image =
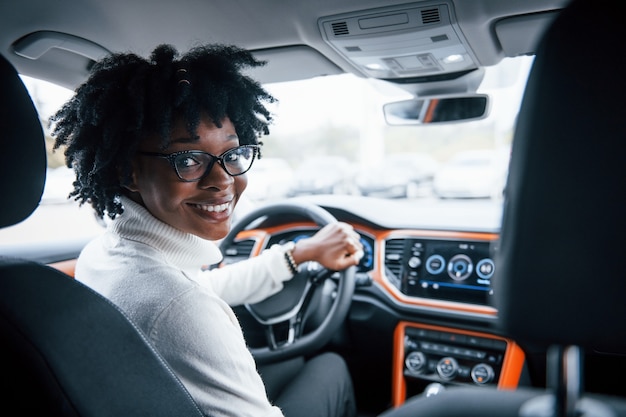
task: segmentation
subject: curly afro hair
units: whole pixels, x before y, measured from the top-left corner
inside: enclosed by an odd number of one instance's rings
[[[269,134],[268,126],[273,120],[264,104],[276,101],[260,84],[243,74],[242,70],[261,66],[266,63],[256,60],[249,51],[233,46],[214,44],[194,48],[179,58],[176,49],[170,45],[160,45],[152,53],[148,60],[131,53],[113,54],[96,63],[92,69],[89,79],[76,90],[74,96],[50,119],[55,139],[54,150],[64,145],[67,166],[73,168],[76,174],[73,191],[68,195],[81,203],[90,203],[101,219],[105,214],[113,219],[124,211],[119,197],[123,194],[123,185],[129,181],[132,171],[131,162],[140,141],[148,135],[159,135],[164,149],[168,146],[174,119],[180,117],[186,121],[190,134],[194,137],[201,115],[206,115],[217,124],[227,116],[234,125],[241,144],[260,144],[259,137]]]

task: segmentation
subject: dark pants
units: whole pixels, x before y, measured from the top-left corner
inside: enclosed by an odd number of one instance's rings
[[[259,371],[264,381],[270,401],[281,409],[286,417],[356,417],[356,406],[351,378],[344,360],[339,355],[332,353],[324,353],[306,361],[302,357],[279,363],[260,366]]]

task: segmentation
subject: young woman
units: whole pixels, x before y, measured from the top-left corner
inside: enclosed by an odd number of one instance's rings
[[[358,235],[347,223],[328,224],[312,237],[286,246],[275,245],[257,257],[219,269],[203,272],[201,266],[220,262],[222,255],[214,242],[229,233],[234,209],[247,185],[247,172],[260,153],[259,136],[268,134],[272,116],[263,104],[275,100],[256,82],[241,73],[243,69],[263,65],[248,52],[233,46],[211,45],[196,48],[179,58],[173,46],[157,46],[149,60],[130,53],[112,55],[95,64],[90,77],[52,119],[57,147],[65,147],[66,161],[77,173],[72,196],[81,203],[90,203],[100,217],[107,216],[112,219],[105,234],[88,244],[79,257],[75,277],[107,297],[123,309],[155,345],[207,416],[354,416],[356,412],[351,380],[344,362],[338,355],[326,354],[307,361],[291,362],[281,371],[266,370],[272,382],[268,389],[271,401],[246,344],[239,323],[229,305],[258,302],[280,290],[292,276],[293,264],[311,260],[337,271],[358,263],[363,252]]]

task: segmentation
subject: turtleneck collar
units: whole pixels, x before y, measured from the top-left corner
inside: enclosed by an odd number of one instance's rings
[[[109,224],[109,230],[123,238],[144,243],[160,251],[168,262],[177,266],[183,270],[198,271],[204,265],[210,265],[221,261],[222,255],[216,244],[211,241],[203,239],[192,234],[181,231],[157,219],[146,209],[129,198],[122,195],[121,200],[125,211]]]

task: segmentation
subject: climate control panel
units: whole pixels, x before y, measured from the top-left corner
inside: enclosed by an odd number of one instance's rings
[[[459,384],[472,384],[484,386],[497,385],[507,347],[507,342],[500,339],[473,336],[473,335],[414,327],[406,327],[404,338],[404,376],[410,378],[416,378],[444,383]]]

